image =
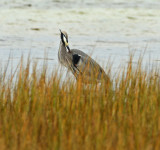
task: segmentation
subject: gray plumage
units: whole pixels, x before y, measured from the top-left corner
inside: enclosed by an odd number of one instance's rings
[[[82,78],[82,82],[90,82],[94,80],[100,82],[103,78],[105,81],[109,81],[109,78],[99,64],[89,56],[83,52],[79,50],[75,49],[70,49],[68,45],[68,36],[66,32],[64,31],[59,31],[61,32],[60,35],[61,39],[59,48],[58,55],[59,62],[70,70],[76,78],[77,79]]]

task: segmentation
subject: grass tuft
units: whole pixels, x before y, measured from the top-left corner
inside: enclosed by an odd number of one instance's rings
[[[117,150],[154,149],[160,149],[160,82],[158,69],[151,69],[151,71],[143,70],[142,67],[142,59],[140,58],[137,67],[133,66],[133,56],[130,56],[127,69],[120,72],[109,84],[103,83],[101,85],[93,82],[93,85],[84,85],[79,80],[76,84],[74,81],[68,79],[62,83],[61,78],[55,70],[49,76],[47,73],[47,67],[46,63],[39,71],[36,63],[31,66],[30,59],[28,59],[27,65],[24,65],[23,58],[15,71],[7,78],[6,76],[7,68],[1,71],[0,88],[0,150],[12,149],[15,150],[19,149],[23,150],[40,149],[69,150],[73,149],[80,150],[105,150]]]

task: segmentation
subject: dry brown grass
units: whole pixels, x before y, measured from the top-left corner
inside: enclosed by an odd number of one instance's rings
[[[3,150],[9,149],[16,150],[30,150],[34,149],[43,150],[47,149],[62,150],[124,150],[136,150],[134,149],[145,150],[160,149],[160,83],[158,70],[154,69],[149,72],[142,70],[141,61],[139,61],[139,65],[135,68],[133,68],[131,56],[128,66],[127,71],[121,72],[122,76],[117,76],[115,80],[114,91],[113,88],[112,79],[110,84],[95,85],[89,86],[85,86],[79,82],[75,83],[71,81],[67,81],[61,85],[60,78],[55,71],[53,74],[48,76],[46,72],[46,66],[39,72],[35,64],[33,67],[32,73],[29,72],[30,68],[30,62],[25,66],[21,64],[15,72],[7,78],[5,72],[1,72],[0,89],[0,149]]]

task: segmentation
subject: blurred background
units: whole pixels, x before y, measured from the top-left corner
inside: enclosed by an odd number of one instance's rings
[[[60,41],[59,34],[59,29],[67,31],[69,35],[69,44],[71,49],[74,48],[80,49],[94,58],[102,65],[105,67],[110,58],[113,62],[113,70],[116,70],[119,66],[127,63],[129,59],[129,54],[136,50],[134,60],[136,64],[140,54],[145,50],[144,63],[148,63],[150,59],[157,63],[160,59],[160,0],[78,0],[80,1],[74,0],[0,0],[0,61],[2,65],[7,62],[10,54],[11,66],[13,69],[18,63],[22,54],[27,59],[29,52],[33,61],[38,61],[40,66],[44,59],[46,52],[48,55],[48,63],[51,68],[55,67],[59,64],[57,56]]]

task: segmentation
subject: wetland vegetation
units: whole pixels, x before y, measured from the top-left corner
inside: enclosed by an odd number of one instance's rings
[[[160,75],[159,71],[160,49],[160,0],[90,0],[82,0],[78,1],[72,0],[11,0],[12,1],[0,0],[0,18],[1,22],[0,37],[0,150],[71,150],[147,150],[160,149]],[[60,40],[59,35],[59,29],[66,30],[69,35],[69,39],[70,48],[80,49],[89,55],[93,53],[92,58],[96,59],[101,66],[107,65],[106,73],[109,74],[111,81],[108,85],[104,83],[100,84],[84,85],[80,81],[76,82],[69,76],[65,78],[66,71],[64,68],[61,73],[54,67],[58,65],[57,54]],[[129,56],[129,51],[133,52],[133,50],[137,50],[134,56]],[[138,58],[144,49],[146,49],[145,56]],[[44,55],[45,51],[49,54],[47,60]],[[26,64],[27,57],[30,52],[30,58]],[[112,58],[114,59],[113,63],[108,63]],[[10,59],[8,62],[8,55]]]
[[[61,76],[58,75],[56,70],[51,74],[47,74],[47,66],[45,63],[41,70],[37,69],[36,63],[31,65],[29,58],[27,65],[24,65],[22,60],[16,71],[12,71],[12,75],[6,76],[7,68],[1,71],[0,90],[0,150],[13,149],[14,150],[21,149],[43,149],[41,150],[50,149],[69,150],[73,149],[80,150],[84,149],[89,150],[93,149],[97,150],[101,150],[105,149],[112,150],[116,149],[120,150],[151,149],[159,149],[160,145],[159,135],[160,127],[160,84],[159,71],[155,67],[149,71],[142,68],[140,58],[138,65],[134,66],[132,61],[133,59],[131,55],[126,70],[121,69],[121,70],[114,80],[112,78],[110,84],[105,84],[97,85],[96,83],[91,86],[85,86],[79,82],[68,80],[61,83]]]

